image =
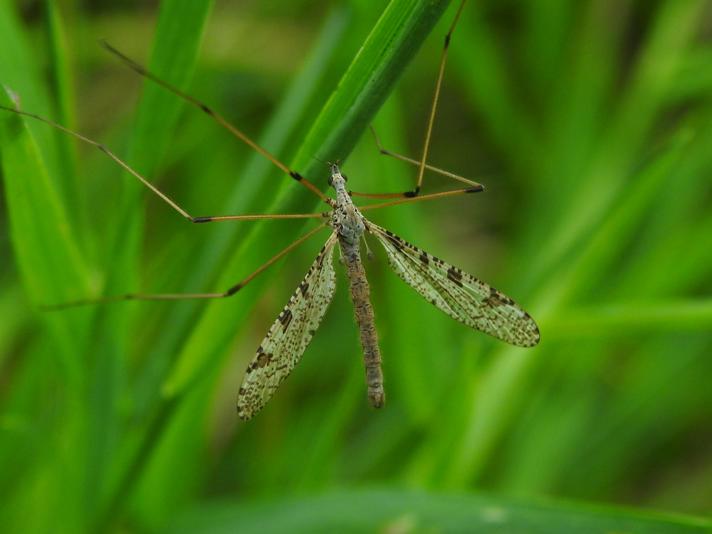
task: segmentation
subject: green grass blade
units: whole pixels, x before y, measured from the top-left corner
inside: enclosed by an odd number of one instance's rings
[[[564,337],[594,337],[599,339],[611,336],[634,336],[646,333],[693,331],[710,331],[712,327],[712,300],[702,300],[698,301],[680,301],[653,303],[634,303],[628,302],[618,305],[613,304],[587,309],[577,309],[561,312],[543,324],[550,336],[557,338]]]
[[[231,502],[218,502],[203,505],[180,516],[171,525],[169,531],[175,533],[201,532],[214,534],[233,532],[237,524],[241,533],[318,532],[381,532],[385,531],[432,532],[542,533],[562,533],[599,534],[603,532],[625,532],[633,534],[675,534],[708,532],[712,525],[708,519],[572,503],[540,502],[529,503],[474,495],[433,494],[392,490],[363,490],[338,492],[296,500],[287,500],[258,503],[235,504]]]
[[[57,3],[45,0],[44,5],[45,25],[49,37],[50,73],[52,86],[56,101],[57,118],[59,123],[70,129],[76,128],[76,119],[74,111],[75,97],[71,70],[71,62],[69,58],[71,52],[68,48],[64,24]],[[69,214],[76,228],[85,228],[85,216],[79,192],[81,188],[80,177],[76,167],[76,160],[75,141],[62,132],[53,131],[59,151],[60,172],[62,176],[68,176],[67,180],[63,181],[65,189],[62,196],[66,204],[76,208]]]
[[[50,177],[44,160],[33,137],[27,129],[23,118],[5,112],[0,117],[1,124],[0,151],[4,187],[9,211],[10,233],[17,260],[32,306],[62,302],[70,299],[70,291],[66,288],[83,287],[89,292],[88,277],[81,255],[77,248],[56,183]],[[57,342],[67,376],[75,385],[82,375],[76,355],[80,353],[86,324],[83,317],[47,313],[42,316],[46,324],[57,338]],[[9,94],[1,94],[0,101],[4,106],[14,106]]]
[[[548,284],[541,287],[538,302],[534,302],[531,308],[533,315],[544,323],[563,305],[570,301],[599,271],[600,265],[606,261],[610,261],[625,243],[627,238],[634,229],[640,214],[650,207],[665,182],[675,170],[676,165],[690,148],[691,135],[683,129],[664,152],[651,162],[640,174],[629,194],[616,207],[603,223],[598,224],[574,259],[559,271],[553,273]],[[473,403],[456,462],[452,466],[452,482],[462,484],[469,477],[478,477],[502,432],[521,399],[514,393],[520,388],[543,352],[546,341],[546,332],[542,332],[543,345],[523,354],[521,349],[510,347],[497,347],[493,364],[487,372]]]
[[[107,501],[111,501],[112,489],[105,479],[98,479],[93,473],[106,471],[115,461],[121,433],[121,408],[118,401],[126,383],[126,359],[130,349],[131,333],[135,327],[132,323],[134,308],[123,306],[106,306],[100,308],[100,321],[95,330],[95,343],[99,348],[92,356],[93,378],[89,395],[92,401],[86,403],[87,432],[91,443],[87,460],[86,500],[92,512],[92,520],[102,516]],[[149,67],[157,76],[184,89],[192,76],[206,21],[212,7],[212,0],[165,0],[161,5]],[[114,227],[106,240],[105,254],[109,259],[104,294],[119,294],[135,290],[139,287],[138,260],[144,232],[144,212],[142,199],[148,195],[146,188],[126,172],[117,176],[119,192],[115,205]],[[166,148],[172,139],[179,114],[185,104],[177,98],[170,98],[166,92],[148,80],[144,80],[144,87],[126,159],[130,165],[154,182]],[[122,43],[113,43],[120,49]]]
[[[553,265],[564,261],[571,248],[585,233],[616,201],[624,185],[622,177],[639,163],[635,158],[643,145],[655,118],[665,103],[668,92],[672,91],[683,60],[698,27],[698,23],[705,7],[705,2],[700,0],[687,0],[679,2],[668,2],[656,14],[655,26],[651,30],[637,63],[633,76],[620,100],[615,119],[601,138],[597,153],[586,175],[579,179],[574,194],[569,198],[558,229],[554,232],[547,232],[546,246],[539,247],[533,270],[537,273],[550,271]]]
[[[70,298],[71,288],[83,288],[90,291],[88,274],[67,217],[55,181],[50,177],[36,142],[20,117],[7,114],[0,117],[0,153],[4,190],[8,205],[9,232],[18,266],[29,303],[36,313],[39,304],[62,302]],[[39,329],[53,343],[51,352],[46,346],[43,352],[53,354],[52,365],[39,367],[45,373],[52,368],[60,379],[64,394],[55,399],[57,411],[61,411],[66,405],[81,406],[79,399],[88,374],[83,365],[82,355],[86,349],[90,330],[91,311],[70,316],[56,313],[41,312]],[[46,501],[48,508],[54,511],[55,519],[69,525],[82,524],[76,507],[66,506],[65,499],[69,500],[79,492],[80,469],[68,474],[42,466],[30,480],[41,479],[58,498]],[[77,443],[79,417],[77,412],[64,413],[62,437]],[[49,438],[44,445],[58,453],[54,458],[57,462],[71,462],[70,458],[78,449],[69,450],[58,446],[61,441]],[[4,93],[0,98],[4,106],[11,103]],[[47,520],[47,516],[37,517],[40,523]],[[38,359],[30,363],[39,365],[42,360]],[[30,403],[28,413],[34,412]]]

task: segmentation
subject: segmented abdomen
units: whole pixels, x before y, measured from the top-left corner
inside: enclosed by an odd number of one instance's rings
[[[349,244],[339,241],[350,284],[350,291],[354,307],[356,321],[359,329],[361,343],[363,351],[369,402],[375,409],[384,406],[385,398],[381,365],[381,358],[377,333],[375,326],[373,309],[370,300],[370,289],[359,253],[358,246],[354,247]]]

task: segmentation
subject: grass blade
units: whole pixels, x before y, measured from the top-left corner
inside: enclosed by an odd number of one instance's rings
[[[451,495],[405,492],[394,490],[363,490],[338,492],[296,500],[285,500],[266,503],[235,504],[230,502],[206,504],[182,515],[171,525],[170,532],[178,533],[199,531],[212,534],[233,532],[236,525],[240,525],[240,532],[352,532],[413,531],[510,533],[515,532],[542,533],[581,533],[622,532],[654,534],[708,533],[712,525],[709,519],[661,514],[646,511],[601,507],[571,503],[541,502],[530,503],[470,495]]]

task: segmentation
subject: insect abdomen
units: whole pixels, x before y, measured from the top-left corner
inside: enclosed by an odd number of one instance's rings
[[[383,376],[381,368],[381,358],[373,310],[370,300],[370,289],[358,250],[341,244],[344,261],[346,267],[350,285],[350,291],[354,307],[356,321],[359,329],[361,343],[363,351],[369,402],[375,408],[381,408],[385,402],[385,395],[383,385]]]

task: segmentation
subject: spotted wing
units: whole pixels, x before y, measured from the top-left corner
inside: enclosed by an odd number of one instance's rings
[[[299,361],[320,323],[334,294],[335,288],[335,274],[331,255],[337,239],[333,233],[329,238],[297,288],[263,340],[255,356],[248,366],[238,395],[237,406],[239,417],[246,420],[256,414],[268,401],[281,383],[289,374]]]
[[[368,230],[377,237],[386,249],[390,265],[398,275],[402,279],[430,302],[451,317],[470,327],[486,333],[513,345],[528,347],[536,345],[540,338],[538,327],[529,314],[522,309],[511,299],[489,285],[407,242],[389,231],[369,222]]]

